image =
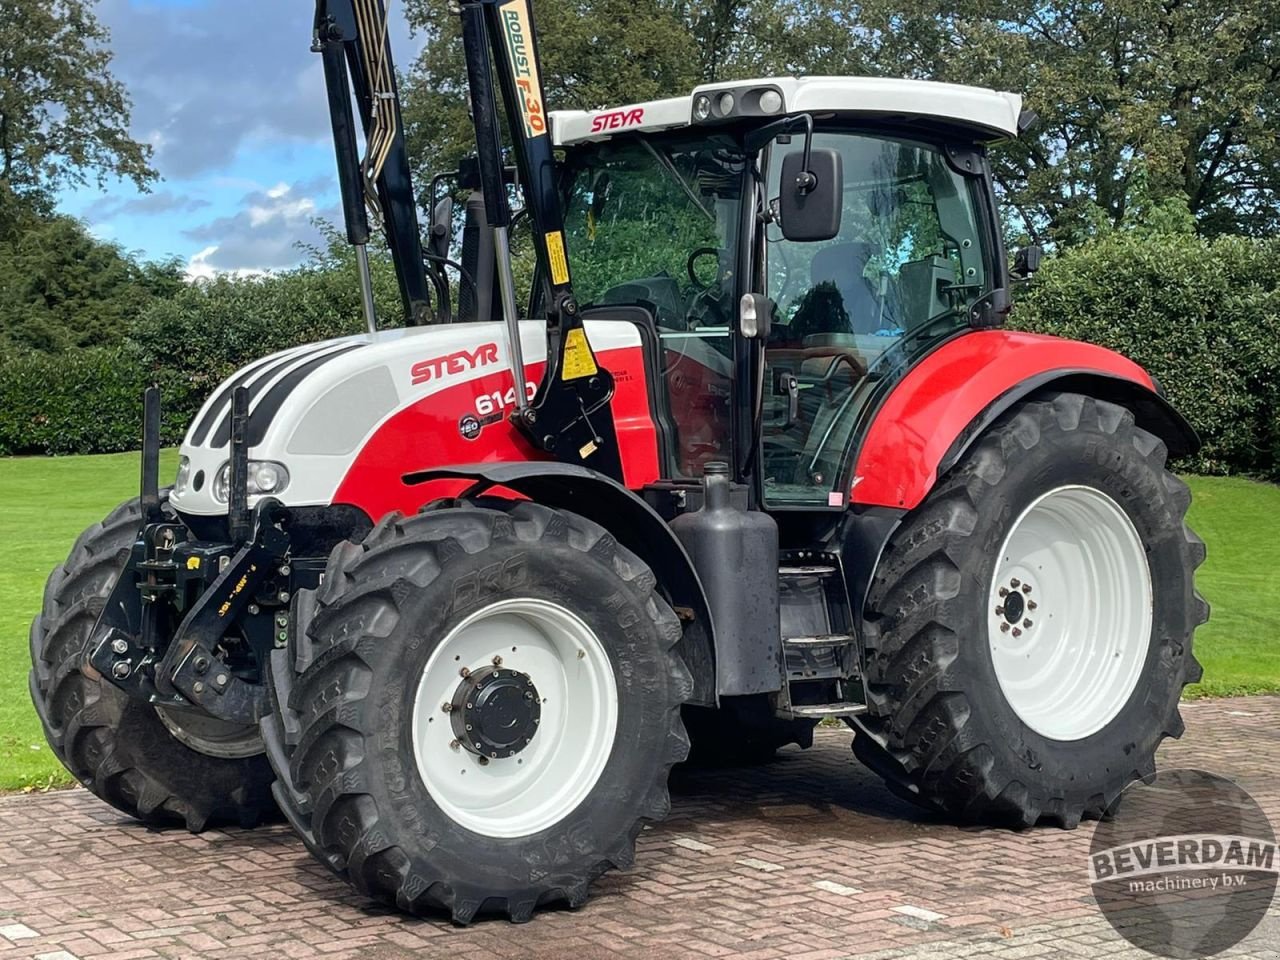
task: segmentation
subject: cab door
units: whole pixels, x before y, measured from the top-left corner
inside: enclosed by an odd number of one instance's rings
[[[943,143],[872,131],[845,130],[816,133],[814,147],[839,150],[844,170],[843,212],[839,236],[823,243],[786,241],[776,223],[766,227],[764,288],[777,308],[765,350],[764,411],[761,458],[763,498],[770,508],[843,507],[848,500],[847,459],[883,389],[936,344],[968,328],[970,307],[991,290],[996,272],[993,265],[994,229],[983,203],[984,181],[952,166]],[[769,197],[777,197],[781,160],[775,149],[768,174]]]

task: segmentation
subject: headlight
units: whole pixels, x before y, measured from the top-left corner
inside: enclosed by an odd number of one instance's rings
[[[727,116],[732,113],[735,103],[735,99],[732,93],[726,92],[720,96],[718,103],[719,113],[723,116]]]
[[[284,465],[274,462],[251,462],[249,463],[248,480],[248,490],[250,494],[274,494],[282,491],[289,483],[289,474]]]
[[[248,468],[247,493],[251,496],[279,494],[289,486],[290,475],[286,467],[281,463],[269,461],[249,461]],[[212,489],[213,498],[220,503],[229,503],[230,465],[229,461],[223,463],[216,474]]]
[[[709,96],[702,94],[697,97],[694,102],[693,111],[695,120],[704,121],[708,119],[711,113],[711,100]]]
[[[229,461],[223,463],[215,476],[211,492],[214,500],[220,503],[227,503],[229,500],[229,478],[230,466]]]
[[[191,465],[188,457],[182,456],[179,461],[177,472],[173,486],[173,494],[180,496],[186,492],[190,482]]]
[[[781,94],[774,90],[766,90],[759,96],[759,107],[762,112],[766,114],[770,114],[777,113],[782,107],[783,103]]]

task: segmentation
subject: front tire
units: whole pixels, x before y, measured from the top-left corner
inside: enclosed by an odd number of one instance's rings
[[[1202,675],[1191,649],[1193,630],[1207,619],[1208,607],[1193,587],[1194,569],[1204,560],[1204,544],[1184,525],[1191,494],[1165,467],[1167,449],[1122,407],[1071,392],[1023,403],[989,429],[893,535],[879,564],[867,602],[869,712],[858,721],[854,753],[900,793],[961,820],[1028,826],[1044,818],[1066,827],[1100,816],[1128,782],[1154,772],[1156,747],[1184,730],[1177,705],[1183,687]]]
[[[91,792],[129,816],[151,823],[181,823],[194,833],[211,823],[233,823],[249,828],[275,811],[270,791],[272,775],[255,729],[230,726],[213,718],[184,717],[175,711],[165,712],[129,697],[104,679],[90,677],[81,672],[91,631],[125,565],[142,523],[138,500],[126,502],[80,536],[65,562],[54,570],[47,581],[42,609],[30,628],[30,643],[33,667],[29,677],[30,692],[50,746],[63,765]]]
[[[524,922],[540,904],[561,900],[580,906],[592,881],[609,868],[629,866],[643,821],[663,819],[669,808],[667,776],[689,749],[678,711],[692,685],[675,648],[681,628],[647,567],[600,527],[573,514],[529,503],[486,501],[385,518],[361,543],[336,547],[319,590],[298,596],[295,636],[270,665],[277,710],[262,726],[277,777],[276,798],[312,853],[363,893],[413,913],[447,910],[456,923],[467,923],[479,912],[496,912]]]

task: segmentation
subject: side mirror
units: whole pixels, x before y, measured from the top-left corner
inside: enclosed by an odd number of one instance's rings
[[[743,296],[740,302],[739,317],[739,331],[746,339],[766,340],[770,334],[772,317],[775,307],[773,301],[765,295],[749,293]]]
[[[782,234],[788,241],[807,242],[831,240],[839,234],[842,215],[843,176],[841,154],[833,149],[814,149],[807,155],[798,151],[787,154],[783,160],[780,182],[779,213]]]
[[[441,260],[448,258],[453,227],[453,198],[446,194],[434,207],[432,214],[429,241],[428,245],[430,254]]]
[[[1016,252],[1011,274],[1016,280],[1026,280],[1039,270],[1043,257],[1043,249],[1037,245],[1031,245],[1020,249]]]

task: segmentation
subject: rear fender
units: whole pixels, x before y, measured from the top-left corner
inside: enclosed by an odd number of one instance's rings
[[[514,494],[546,506],[573,512],[600,525],[649,566],[681,617],[684,632],[680,650],[695,679],[691,703],[716,704],[715,629],[703,587],[687,552],[662,517],[635,493],[605,475],[582,466],[555,462],[493,462],[432,469],[406,475],[402,480],[407,486],[445,481],[470,482],[460,498],[469,499],[499,487],[499,493]]]
[[[1159,394],[1155,381],[1135,362],[1099,346],[1059,338],[1004,330],[970,332],[947,342],[919,362],[890,393],[875,416],[856,457],[850,496],[851,505],[911,510],[922,502],[937,481],[993,422],[1020,401],[1048,391],[1074,391],[1122,405],[1132,411],[1139,425],[1164,440],[1172,457],[1185,456],[1199,449],[1199,439],[1187,421]]]

